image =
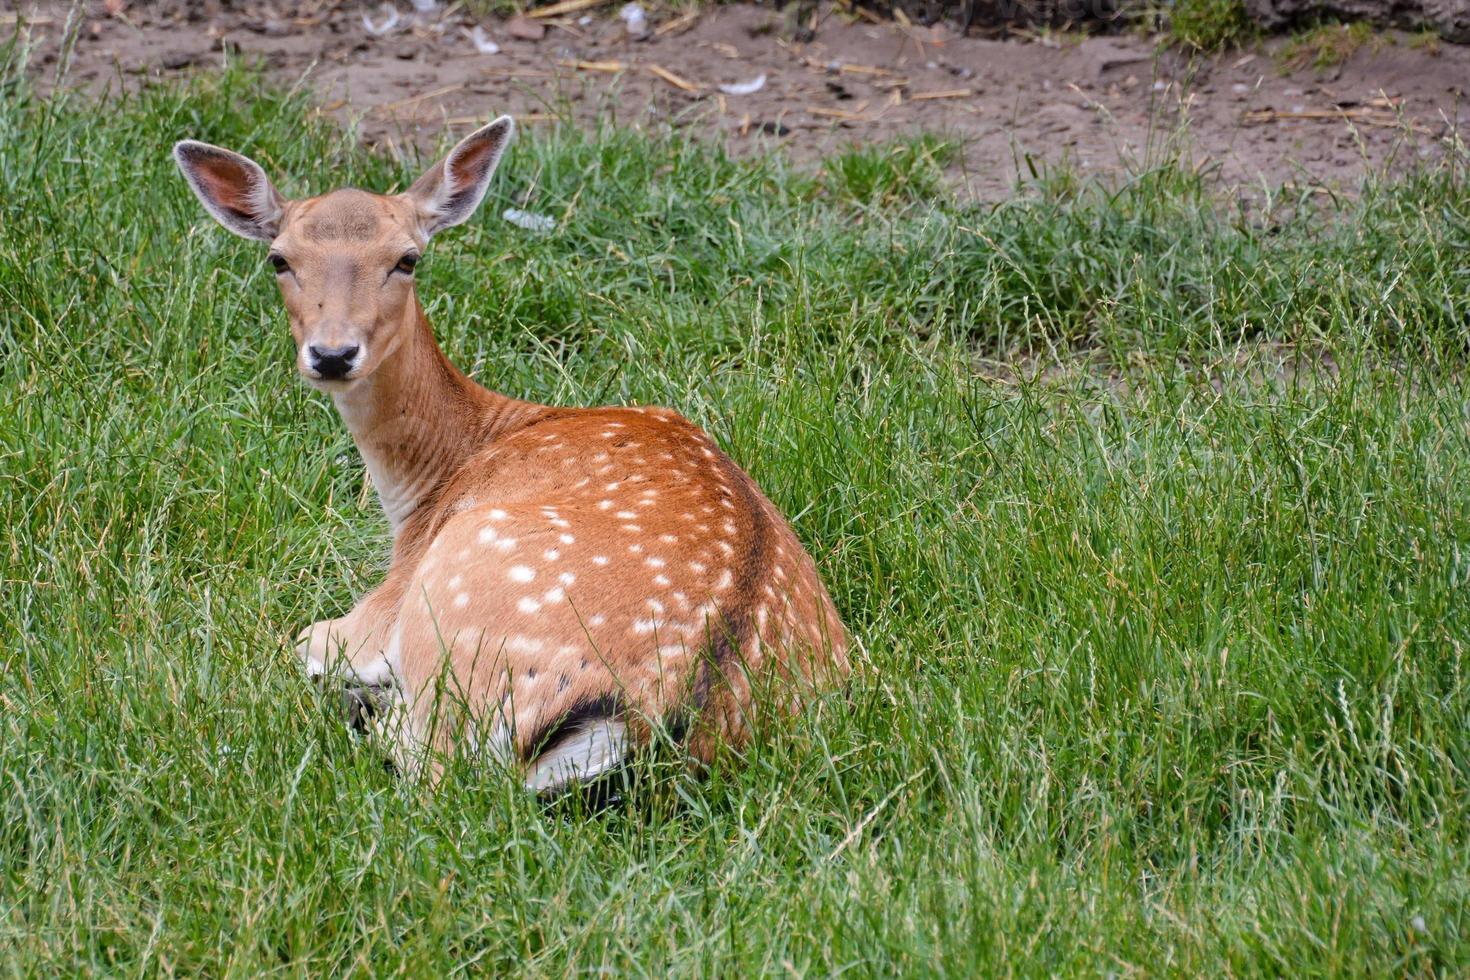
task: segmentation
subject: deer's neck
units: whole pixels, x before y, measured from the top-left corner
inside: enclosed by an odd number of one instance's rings
[[[494,393],[473,382],[449,362],[434,340],[431,326],[415,298],[404,313],[409,319],[397,333],[403,339],[371,375],[332,397],[362,456],[396,537],[411,514],[436,500],[449,478],[459,470],[467,458],[496,438],[528,421],[537,407]]]

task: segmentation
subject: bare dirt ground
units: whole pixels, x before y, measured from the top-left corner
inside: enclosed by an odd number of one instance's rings
[[[1281,42],[1213,58],[1189,58],[1137,36],[992,39],[962,36],[946,26],[907,26],[848,15],[826,6],[802,25],[770,7],[741,3],[681,13],[653,8],[647,38],[632,40],[614,2],[540,19],[473,18],[461,4],[436,4],[434,11],[324,0],[291,4],[223,1],[140,3],[12,3],[0,22],[20,23],[35,46],[34,69],[44,84],[55,75],[67,18],[81,20],[66,83],[94,88],[171,77],[218,66],[231,58],[257,61],[280,79],[311,85],[323,110],[359,120],[364,140],[391,148],[432,141],[446,125],[463,130],[504,111],[533,126],[563,117],[585,123],[604,117],[632,126],[682,125],[720,134],[734,152],[767,152],[778,146],[802,161],[845,147],[924,131],[950,137],[965,147],[954,174],[967,193],[987,200],[1008,195],[1028,156],[1039,166],[1065,162],[1085,173],[1116,172],[1155,158],[1170,139],[1187,133],[1187,155],[1197,166],[1214,166],[1228,186],[1320,185],[1350,191],[1367,169],[1398,171],[1439,155],[1469,117],[1470,47],[1427,48],[1387,34],[1334,68],[1283,73],[1274,54]],[[719,86],[765,76],[764,86],[751,94],[725,94]],[[500,51],[483,54],[470,34],[475,28]]]

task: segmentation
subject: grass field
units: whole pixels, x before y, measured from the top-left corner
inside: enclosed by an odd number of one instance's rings
[[[284,640],[305,622],[339,613],[383,572],[388,532],[331,404],[300,385],[264,250],[228,236],[203,214],[168,159],[171,141],[189,135],[237,147],[267,164],[287,193],[402,185],[418,167],[365,155],[291,96],[234,73],[121,101],[37,100],[10,67],[0,101],[0,649],[0,969],[6,974],[805,974],[1461,974],[1470,971],[1470,602],[1470,404],[1464,390],[1470,310],[1470,158],[1342,200],[1303,192],[1240,213],[1167,160],[1104,193],[1056,174],[999,207],[947,200],[935,140],[858,150],[818,172],[788,169],[777,156],[736,162],[685,138],[551,129],[522,135],[479,217],[432,246],[419,288],[448,352],[490,387],[550,403],[668,403],[708,427],[792,518],[864,648],[852,686],[701,780],[667,753],[641,765],[630,801],[603,813],[537,803],[506,774],[458,764],[437,791],[404,784],[343,730],[335,701],[305,683]],[[517,230],[498,214],[518,204],[560,221],[549,236]]]

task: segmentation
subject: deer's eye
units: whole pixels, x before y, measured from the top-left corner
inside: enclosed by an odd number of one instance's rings
[[[277,275],[283,275],[291,271],[290,265],[287,261],[281,254],[272,252],[268,257],[268,260],[272,266]]]
[[[416,252],[409,252],[402,256],[394,268],[394,271],[402,274],[412,276],[420,257]]]

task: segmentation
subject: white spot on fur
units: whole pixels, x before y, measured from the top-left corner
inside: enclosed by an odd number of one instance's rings
[[[730,569],[723,570],[719,579],[715,586],[716,591],[722,591],[730,587],[733,583],[733,575]]]
[[[609,499],[603,499],[598,502],[598,508],[602,510],[610,510],[613,506],[613,501]]]
[[[564,533],[558,536],[561,544],[574,544],[575,538],[572,534]]]
[[[455,575],[448,581],[447,586],[450,588],[458,588],[463,582],[463,575]]]
[[[463,608],[468,605],[469,597],[467,593],[462,592],[455,596],[454,603],[455,607],[459,608]]]
[[[638,515],[633,511],[623,510],[618,512],[614,515],[621,520],[634,520]]]
[[[489,544],[497,540],[499,536],[498,532],[492,527],[486,526],[481,529],[478,536],[479,541],[483,544]]]
[[[653,578],[653,582],[657,585],[665,587],[671,584],[670,580],[664,574],[658,574]]]
[[[576,581],[576,575],[571,572],[563,572],[557,577],[563,586],[570,586]]]
[[[510,568],[507,574],[512,581],[523,583],[530,582],[535,576],[535,571],[530,567],[523,565],[515,565]]]
[[[609,563],[609,557],[602,555],[596,555],[592,557],[592,561],[595,565],[604,566]]]
[[[547,603],[557,603],[561,601],[565,598],[565,590],[560,586],[556,586],[549,590],[543,597],[543,601]]]
[[[644,561],[649,567],[656,568],[661,568],[665,567],[666,563],[661,557],[651,556]]]
[[[525,614],[534,614],[540,610],[541,605],[535,598],[528,596],[524,596],[518,602],[517,607],[519,611]]]
[[[491,520],[499,522],[506,520],[508,516],[507,512],[499,508],[492,508],[488,515]]]
[[[558,549],[552,548],[543,552],[543,558],[548,561],[555,561],[559,559],[560,553]]]

